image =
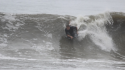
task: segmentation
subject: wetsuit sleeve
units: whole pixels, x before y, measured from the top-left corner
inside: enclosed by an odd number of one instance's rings
[[[75,27],[73,28],[77,30],[77,27]]]
[[[67,30],[65,29],[66,36],[68,34]]]
[[[77,27],[73,26],[72,27],[72,28],[77,30]]]

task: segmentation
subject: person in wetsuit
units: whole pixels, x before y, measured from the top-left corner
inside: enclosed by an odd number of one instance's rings
[[[68,38],[73,39],[75,37],[77,36],[75,36],[77,33],[77,27],[73,26],[67,25],[66,26],[65,32]]]

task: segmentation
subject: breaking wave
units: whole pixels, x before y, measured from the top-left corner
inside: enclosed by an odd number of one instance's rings
[[[93,58],[114,59],[124,59],[125,52],[124,51],[125,47],[124,49],[125,43],[124,45],[125,39],[124,29],[125,27],[125,15],[124,13],[116,12],[108,12],[96,15],[82,16],[74,17],[76,16],[70,16],[46,14],[15,14],[15,15],[0,13],[0,59],[4,56],[10,57],[27,58],[32,58],[36,59],[45,58]],[[74,40],[68,40],[65,36],[65,31],[64,33],[65,25],[69,22],[67,21],[71,21],[70,25],[75,26],[78,28],[78,39]]]

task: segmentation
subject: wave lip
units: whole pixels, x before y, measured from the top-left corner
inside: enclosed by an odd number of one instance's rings
[[[72,25],[76,25],[79,29],[79,35],[80,41],[83,37],[84,38],[87,36],[90,38],[93,43],[103,50],[110,52],[111,50],[116,51],[117,49],[116,50],[115,45],[112,39],[112,38],[108,33],[106,27],[107,24],[111,25],[113,24],[113,20],[110,14],[108,13],[103,13],[105,14],[101,14],[96,16],[92,16],[88,17],[90,16],[83,18],[85,17],[79,17],[70,24]]]

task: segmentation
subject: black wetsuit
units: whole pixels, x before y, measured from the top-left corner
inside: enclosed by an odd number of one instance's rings
[[[71,25],[69,30],[65,29],[65,31],[66,35],[70,35],[74,37],[75,37],[75,33],[77,30],[77,28],[73,26],[72,27]]]

